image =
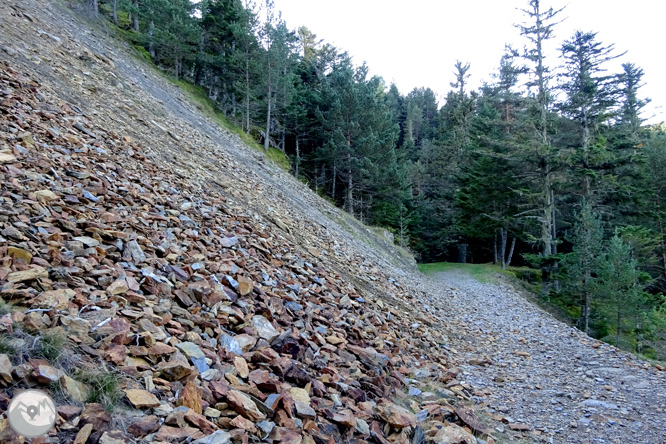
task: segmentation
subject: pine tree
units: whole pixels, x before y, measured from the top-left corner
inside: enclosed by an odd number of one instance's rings
[[[613,54],[613,45],[604,46],[596,40],[596,33],[586,33],[578,31],[560,47],[564,63],[561,88],[566,93],[566,99],[559,107],[564,115],[578,123],[580,136],[575,151],[575,157],[578,161],[582,184],[581,197],[591,204],[595,204],[592,195],[593,182],[599,179],[600,167],[612,161],[604,139],[599,137],[595,142],[595,134],[599,132],[599,126],[611,116],[617,101],[617,93],[616,76],[606,74],[605,64],[621,56]]]
[[[286,22],[279,16],[275,17],[272,1],[267,0],[267,18],[262,33],[262,41],[265,50],[264,73],[264,92],[266,111],[266,118],[264,138],[264,149],[268,150],[270,144],[272,127],[279,127],[283,114],[291,102],[294,92],[295,75],[294,77],[296,36],[287,27]],[[279,146],[284,150],[284,143]],[[281,127],[283,137],[285,133]]]
[[[567,255],[563,262],[566,272],[566,288],[580,299],[581,315],[579,322],[579,326],[586,334],[590,334],[590,320],[592,303],[597,293],[598,288],[595,273],[600,267],[603,244],[603,232],[599,216],[593,212],[590,204],[584,201],[580,211],[577,215],[572,234],[568,240],[573,244],[572,252]]]
[[[632,256],[631,247],[616,235],[610,241],[602,259],[598,265],[597,275],[599,300],[598,306],[607,323],[615,326],[615,345],[619,347],[623,332],[628,333],[641,328],[641,324],[644,324],[648,300],[644,291],[644,286],[641,282],[642,274],[638,268],[638,264]]]
[[[639,96],[639,90],[643,85],[642,80],[644,75],[644,71],[632,63],[622,63],[623,72],[618,75],[618,79],[621,107],[619,114],[619,122],[621,127],[626,129],[629,134],[631,141],[635,143],[639,143],[639,133],[641,126],[645,120],[641,114],[643,109],[650,101],[650,99],[641,99]]]
[[[383,97],[384,85],[380,78],[367,79],[368,69],[365,65],[355,68],[351,65],[351,61],[347,59],[334,67],[323,86],[322,97],[322,108],[319,113],[319,120],[326,134],[327,143],[323,150],[325,157],[332,165],[333,191],[335,191],[337,176],[344,180],[345,199],[345,207],[350,214],[355,214],[358,202],[363,202],[364,196],[371,197],[388,177],[387,175],[395,166],[395,141],[397,137],[397,127],[393,124],[390,112]],[[377,184],[372,184],[371,178],[378,180]]]
[[[174,76],[178,78],[184,73],[187,67],[195,61],[200,37],[200,31],[196,20],[193,15],[195,5],[188,0],[145,0],[140,3],[140,15],[147,26],[147,32],[144,36],[145,45],[150,51],[155,62],[165,67],[171,68]]]
[[[471,138],[475,141],[475,148],[469,155],[469,160],[462,165],[459,177],[460,187],[456,197],[457,209],[457,226],[467,237],[475,239],[489,239],[494,236],[494,260],[499,261],[503,270],[510,262],[520,224],[516,215],[520,213],[518,196],[521,187],[516,172],[517,128],[520,124],[518,117],[524,101],[520,94],[514,91],[521,68],[514,65],[511,54],[507,53],[501,61],[495,85],[484,85],[478,101],[478,111],[472,122]],[[506,250],[509,232],[514,234],[508,258]],[[500,239],[499,249],[496,243],[498,232]]]
[[[645,144],[640,148],[646,158],[642,167],[644,171],[644,181],[641,188],[646,200],[644,207],[646,208],[645,217],[642,222],[656,233],[658,246],[659,267],[654,277],[661,277],[658,287],[660,291],[666,291],[666,128],[662,125],[656,125],[650,129],[647,135]]]
[[[546,63],[545,46],[549,40],[553,38],[553,29],[557,25],[556,18],[562,10],[544,9],[540,0],[529,0],[527,9],[521,9],[528,21],[517,26],[530,45],[525,49],[524,58],[528,63],[529,87],[531,91],[530,102],[529,126],[533,127],[533,134],[525,154],[525,160],[534,166],[533,175],[536,187],[535,199],[537,217],[541,225],[540,241],[542,249],[542,256],[545,261],[557,251],[555,223],[555,195],[553,187],[554,175],[558,167],[558,148],[552,145],[550,132],[552,124],[552,89],[550,82],[552,75]],[[547,282],[550,274],[549,267],[542,264],[542,271]]]

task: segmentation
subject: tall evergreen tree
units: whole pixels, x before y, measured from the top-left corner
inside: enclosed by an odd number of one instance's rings
[[[510,263],[519,229],[519,191],[521,187],[516,172],[519,119],[524,100],[515,90],[521,68],[513,64],[512,56],[509,52],[502,58],[495,85],[484,85],[478,104],[478,111],[473,121],[471,136],[476,142],[475,149],[470,155],[470,159],[462,168],[460,176],[460,188],[456,196],[458,206],[457,223],[462,232],[472,239],[494,238],[493,253],[493,260],[499,262],[504,269]],[[514,236],[508,255],[506,251],[509,232],[513,232]],[[497,246],[497,233],[499,233],[500,242]]]
[[[631,247],[616,235],[610,239],[608,246],[599,264],[597,274],[599,299],[598,304],[601,315],[606,317],[607,324],[614,326],[615,332],[614,342],[616,346],[620,347],[623,332],[628,333],[641,328],[647,320],[646,316],[648,299],[644,291],[644,286],[641,282],[642,275],[637,262],[632,256]]]
[[[565,42],[561,48],[564,63],[561,88],[566,93],[566,99],[560,106],[563,114],[578,123],[580,136],[574,151],[582,178],[581,196],[590,204],[595,204],[592,195],[593,182],[599,179],[600,166],[610,161],[608,151],[603,139],[595,141],[595,134],[599,132],[599,126],[611,116],[617,102],[617,93],[616,76],[606,73],[606,63],[615,59],[621,55],[613,54],[613,45],[604,46],[596,40],[596,33],[585,33],[577,30],[573,37]]]
[[[387,105],[383,98],[383,82],[378,78],[367,79],[367,66],[355,67],[347,60],[334,67],[322,92],[322,108],[319,114],[320,121],[327,135],[327,141],[324,151],[333,164],[332,172],[334,188],[338,175],[344,180],[345,199],[345,207],[350,214],[354,214],[358,204],[362,204],[364,194],[374,191],[370,178],[385,179],[386,175],[395,165],[395,141],[397,137],[397,128],[392,122],[391,115]]]
[[[600,267],[603,244],[603,232],[599,216],[593,212],[591,205],[584,201],[580,211],[577,215],[572,234],[568,239],[573,245],[573,250],[565,258],[564,263],[567,277],[566,286],[569,292],[578,297],[581,310],[579,326],[586,334],[590,334],[590,321],[592,304],[598,289],[595,273]]]
[[[619,74],[618,78],[621,106],[619,114],[619,119],[620,125],[628,131],[631,141],[635,143],[639,142],[639,133],[641,126],[645,120],[642,114],[643,109],[651,100],[639,98],[639,91],[643,85],[644,70],[631,63],[622,63],[623,72]]]
[[[295,74],[294,76],[296,38],[294,33],[290,31],[281,16],[275,17],[272,1],[267,0],[267,19],[262,32],[262,39],[265,51],[264,78],[264,92],[266,111],[264,142],[264,149],[268,150],[270,144],[272,127],[279,127],[283,114],[291,102],[294,92]],[[285,128],[281,128],[283,136]],[[280,145],[284,151],[284,146]]]
[[[517,26],[530,45],[525,48],[524,57],[528,64],[529,80],[527,84],[531,91],[530,102],[529,124],[534,130],[525,154],[525,161],[534,167],[532,174],[536,187],[533,195],[535,202],[535,214],[541,225],[540,241],[543,259],[541,267],[547,285],[553,264],[548,258],[557,252],[555,214],[554,175],[558,167],[558,148],[551,143],[553,89],[550,83],[552,76],[550,68],[546,64],[545,46],[553,37],[553,30],[557,23],[557,16],[563,9],[556,10],[552,8],[544,9],[541,0],[529,0],[528,7],[522,10],[526,18],[526,22]]]
[[[157,63],[170,68],[177,79],[184,73],[184,70],[195,61],[200,37],[199,27],[193,15],[195,5],[188,0],[143,0],[140,11],[147,26],[145,39],[152,56]]]

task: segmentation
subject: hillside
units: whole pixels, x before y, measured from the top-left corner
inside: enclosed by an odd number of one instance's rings
[[[58,420],[51,434],[35,442],[109,444],[138,442],[218,444],[231,442],[468,444],[519,443],[664,442],[666,377],[663,370],[566,326],[520,298],[509,283],[476,282],[461,272],[438,273],[429,280],[417,271],[415,261],[380,235],[320,197],[234,133],[220,126],[203,105],[141,58],[132,47],[113,37],[102,21],[90,23],[62,4],[32,0],[9,0],[0,4],[0,175],[0,413],[20,390],[31,387],[50,392],[58,407]],[[14,434],[4,412],[0,418],[0,442],[30,442]]]
[[[23,387],[37,387],[51,392],[58,405],[59,420],[49,442],[215,442],[269,440],[276,442],[406,442],[424,432],[442,442],[450,435],[473,441],[470,433],[488,431],[462,402],[471,399],[472,388],[457,379],[455,360],[444,345],[449,339],[442,316],[432,317],[423,307],[414,262],[371,231],[326,202],[202,114],[184,93],[134,56],[132,50],[53,3],[9,1],[0,5],[0,46],[5,57],[1,67],[2,95],[0,130],[3,193],[0,246],[0,280],[3,309],[0,364],[4,387],[1,408]],[[0,432],[3,442],[23,442],[2,418]],[[428,396],[413,395],[430,389]],[[455,421],[442,428],[444,419]]]

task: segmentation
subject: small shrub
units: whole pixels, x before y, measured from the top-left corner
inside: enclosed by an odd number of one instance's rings
[[[13,310],[13,306],[2,299],[0,299],[0,316],[3,316],[9,313]]]
[[[52,363],[56,363],[60,361],[68,344],[68,341],[64,333],[60,330],[55,329],[53,330],[48,330],[43,333],[38,342],[36,349],[37,354]]]
[[[90,387],[90,394],[86,402],[99,403],[103,405],[105,409],[111,412],[117,407],[123,396],[119,386],[119,378],[117,374],[104,369],[100,370],[80,370],[74,374],[76,380],[86,384]]]
[[[16,347],[9,336],[3,333],[0,337],[0,354],[5,354],[11,356],[15,356],[18,351]]]

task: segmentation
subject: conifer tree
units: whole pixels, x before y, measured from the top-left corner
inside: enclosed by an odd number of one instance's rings
[[[562,44],[561,51],[564,62],[561,88],[566,93],[566,99],[559,107],[564,115],[579,124],[579,139],[574,151],[582,178],[582,188],[579,193],[588,203],[595,204],[592,195],[593,182],[599,179],[600,167],[604,164],[612,161],[604,139],[599,137],[595,139],[595,135],[599,133],[601,124],[610,118],[617,102],[617,93],[616,76],[607,73],[605,65],[620,56],[613,53],[613,45],[604,46],[596,40],[596,33],[576,31],[573,37]]]
[[[270,144],[272,127],[277,127],[292,99],[294,92],[295,45],[296,41],[295,34],[288,29],[286,23],[279,14],[275,16],[272,1],[267,0],[267,18],[262,31],[262,41],[265,50],[264,73],[264,92],[266,111],[264,142],[264,149],[268,150]],[[284,127],[281,132],[284,134]]]
[[[358,203],[362,203],[365,197],[370,197],[395,166],[395,141],[397,137],[397,127],[393,124],[390,112],[383,96],[384,85],[381,79],[375,77],[367,80],[368,69],[365,65],[355,68],[348,59],[334,67],[322,91],[322,107],[319,112],[319,120],[326,133],[327,142],[324,151],[333,163],[332,171],[334,185],[338,176],[344,180],[345,199],[345,207],[350,214],[354,214]],[[373,185],[371,178],[377,179],[380,183]]]
[[[615,335],[614,342],[616,346],[620,346],[623,332],[627,333],[640,328],[646,321],[647,304],[648,300],[644,291],[644,286],[641,282],[642,273],[639,269],[637,261],[632,257],[631,247],[617,235],[610,239],[608,246],[598,265],[597,276],[599,300],[597,304],[602,315],[606,317],[606,322],[615,327]]]
[[[586,334],[590,334],[590,322],[592,303],[597,293],[598,285],[595,273],[600,266],[603,244],[603,232],[599,216],[594,213],[590,204],[584,201],[579,212],[576,216],[576,220],[569,240],[573,245],[573,251],[567,255],[563,262],[566,271],[568,291],[578,297],[581,310],[579,326]]]
[[[456,197],[457,207],[457,223],[461,231],[471,238],[488,239],[494,235],[494,259],[499,261],[503,269],[510,263],[516,240],[519,224],[518,192],[521,187],[516,172],[517,129],[520,123],[518,117],[524,102],[520,94],[514,91],[521,68],[514,65],[512,56],[509,51],[501,61],[495,84],[483,86],[478,102],[478,110],[472,125],[471,138],[475,140],[475,149],[470,153],[468,162],[462,165],[459,177],[460,187]],[[508,258],[506,252],[508,236],[511,230],[514,235]],[[496,244],[497,232],[500,236],[500,246]]]
[[[622,63],[623,72],[618,75],[618,79],[620,98],[619,124],[628,131],[631,141],[635,143],[639,142],[639,133],[641,126],[645,120],[642,115],[642,111],[647,104],[650,103],[650,99],[643,99],[639,97],[639,90],[644,85],[642,80],[644,75],[644,70],[631,63]]]
[[[532,177],[535,182],[535,215],[541,226],[540,242],[542,250],[542,256],[545,261],[556,252],[555,208],[554,175],[558,167],[558,147],[554,146],[551,141],[553,88],[550,84],[552,77],[551,71],[546,62],[546,44],[554,37],[553,32],[558,15],[563,9],[544,8],[541,0],[529,0],[528,7],[522,10],[527,21],[517,26],[530,45],[525,48],[524,58],[528,63],[529,87],[531,92],[530,101],[529,125],[533,128],[529,146],[525,152],[525,161],[534,167]],[[542,264],[542,270],[547,282],[549,278],[550,270],[548,266]]]

